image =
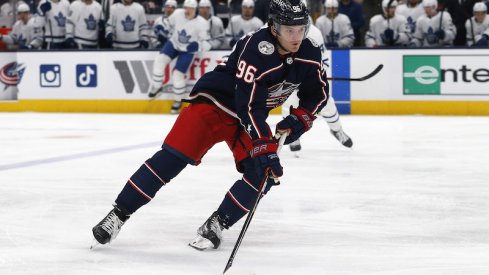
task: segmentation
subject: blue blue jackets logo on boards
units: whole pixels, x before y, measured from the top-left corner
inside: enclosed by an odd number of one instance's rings
[[[24,64],[15,62],[7,63],[4,67],[0,68],[0,82],[4,84],[5,85],[4,90],[5,90],[10,86],[15,86],[20,83],[22,77],[25,70],[25,68]]]
[[[44,65],[40,65],[40,86],[43,87],[60,87],[61,85],[61,69],[59,64],[42,64]]]
[[[97,66],[94,64],[78,64],[76,67],[76,75],[77,87],[97,87]]]

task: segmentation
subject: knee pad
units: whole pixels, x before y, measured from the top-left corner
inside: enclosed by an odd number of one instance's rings
[[[186,92],[186,87],[185,74],[178,70],[174,70],[172,76],[173,86],[173,90],[175,94],[182,94]]]
[[[156,86],[160,85],[162,81],[164,76],[164,72],[165,68],[171,61],[170,57],[164,54],[158,54],[154,61],[153,65],[152,80],[158,85],[153,85]]]

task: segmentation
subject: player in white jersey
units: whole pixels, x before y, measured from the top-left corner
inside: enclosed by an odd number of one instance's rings
[[[149,48],[149,27],[146,18],[144,9],[142,5],[131,0],[122,0],[121,3],[112,4],[110,11],[110,17],[106,26],[106,39],[113,48],[129,49],[140,48]]]
[[[315,26],[320,30],[320,31],[327,48],[334,48],[338,47],[343,48],[348,48],[352,46],[355,39],[353,30],[351,26],[351,23],[347,15],[342,14],[338,14],[338,0],[327,0],[324,5],[325,7],[325,14],[317,18]]]
[[[199,15],[208,21],[210,26],[210,38],[209,42],[211,45],[211,49],[218,49],[222,47],[225,39],[224,34],[224,29],[222,20],[218,17],[213,15],[211,10],[212,6],[210,0],[200,0],[199,5]]]
[[[452,22],[452,19],[449,13],[444,11],[437,12],[437,0],[423,0],[423,6],[425,10],[425,15],[419,17],[416,23],[416,30],[413,36],[411,47],[432,47],[449,46],[453,45],[453,42],[456,35],[456,28]]]
[[[155,21],[153,27],[153,35],[151,36],[152,48],[156,48],[158,49],[162,47],[166,43],[170,37],[170,29],[168,21],[168,17],[174,12],[177,7],[177,2],[174,0],[167,0],[164,5],[162,10],[163,12],[162,16],[158,17]]]
[[[253,32],[261,28],[264,24],[258,17],[253,16],[254,12],[254,0],[243,0],[241,5],[242,11],[241,15],[232,16],[227,27],[225,31],[226,39],[226,48],[232,48],[237,41],[246,34]]]
[[[23,1],[13,0],[9,0],[0,6],[0,16],[12,16],[14,15],[14,11],[13,7],[15,4],[18,12],[18,10],[20,5],[26,3]]]
[[[470,46],[485,47],[489,46],[489,18],[487,15],[487,6],[482,2],[477,2],[473,8],[473,12],[474,16],[466,21],[465,26],[467,34],[467,45]]]
[[[327,123],[330,129],[331,134],[343,145],[347,147],[352,147],[353,143],[351,139],[343,130],[338,111],[336,107],[335,102],[331,93],[326,106],[322,109],[320,114]],[[307,38],[311,40],[320,47],[322,54],[322,60],[324,64],[326,57],[326,51],[327,49],[324,43],[323,36],[320,30],[314,25],[310,25],[307,35]],[[293,91],[295,92],[286,100],[282,106],[282,116],[285,117],[289,116],[291,106],[295,108],[299,105],[299,99],[297,95],[297,91]],[[300,139],[297,140],[289,144],[291,151],[296,152],[301,150],[301,146]]]
[[[44,29],[44,33],[43,38],[45,43],[44,48],[49,49],[60,49],[65,47],[64,43],[65,39],[66,29],[66,23],[69,11],[70,3],[66,0],[40,0],[37,10],[37,16],[33,19],[36,26]]]
[[[11,45],[15,45],[18,49],[39,49],[42,45],[42,34],[40,28],[33,26],[33,20],[30,16],[30,10],[27,4],[22,4],[17,7],[18,21],[13,25],[12,30],[8,35],[4,35],[0,34],[0,40],[7,44]]]
[[[410,29],[410,33],[413,34],[415,31],[416,25],[416,21],[420,16],[424,15],[424,10],[420,0],[407,0],[407,2],[402,4],[398,5],[396,9],[396,14],[402,15],[406,17],[407,23]]]
[[[93,0],[81,0],[79,1],[75,1],[71,4],[66,29],[66,46],[69,48],[77,48],[81,49],[86,48],[97,48],[98,42],[99,28],[104,26],[105,21],[101,5],[97,2]]]
[[[181,100],[185,96],[186,90],[186,86],[185,75],[191,64],[196,53],[210,50],[211,46],[208,41],[210,37],[209,22],[201,16],[197,16],[197,0],[184,0],[184,9],[177,9],[168,19],[171,32],[170,40],[162,47],[153,64],[152,81],[152,89],[148,96],[152,98],[162,92],[162,83],[164,76],[164,72],[166,65],[176,58],[176,63],[172,75],[173,89],[176,99],[172,107],[172,113],[178,113],[181,106]]]
[[[365,36],[365,43],[366,47],[374,48],[379,47],[389,47],[409,44],[410,38],[410,31],[405,17],[395,13],[397,2],[395,1],[387,0],[382,1],[383,14],[374,15],[370,20],[369,29]],[[389,7],[388,4],[391,1],[391,5]]]

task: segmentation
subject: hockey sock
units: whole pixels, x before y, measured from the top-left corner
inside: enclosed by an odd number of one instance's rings
[[[132,175],[115,201],[117,206],[119,206],[131,214],[154,198],[159,189],[176,176],[186,167],[187,163],[173,154],[164,149],[159,151],[149,159]]]
[[[243,178],[235,182],[234,184],[227,193],[217,211],[219,215],[221,224],[226,228],[228,228],[234,224],[250,211],[256,201],[260,185],[260,181],[256,175],[252,159],[248,159],[243,162],[244,171]],[[268,189],[272,186],[268,185]]]

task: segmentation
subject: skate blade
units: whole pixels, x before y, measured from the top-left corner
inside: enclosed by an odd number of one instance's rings
[[[94,239],[90,247],[90,250],[94,249],[96,247],[100,244],[96,239]]]
[[[193,240],[188,245],[200,251],[206,250],[210,248],[214,248],[214,246],[211,241],[199,235]]]

